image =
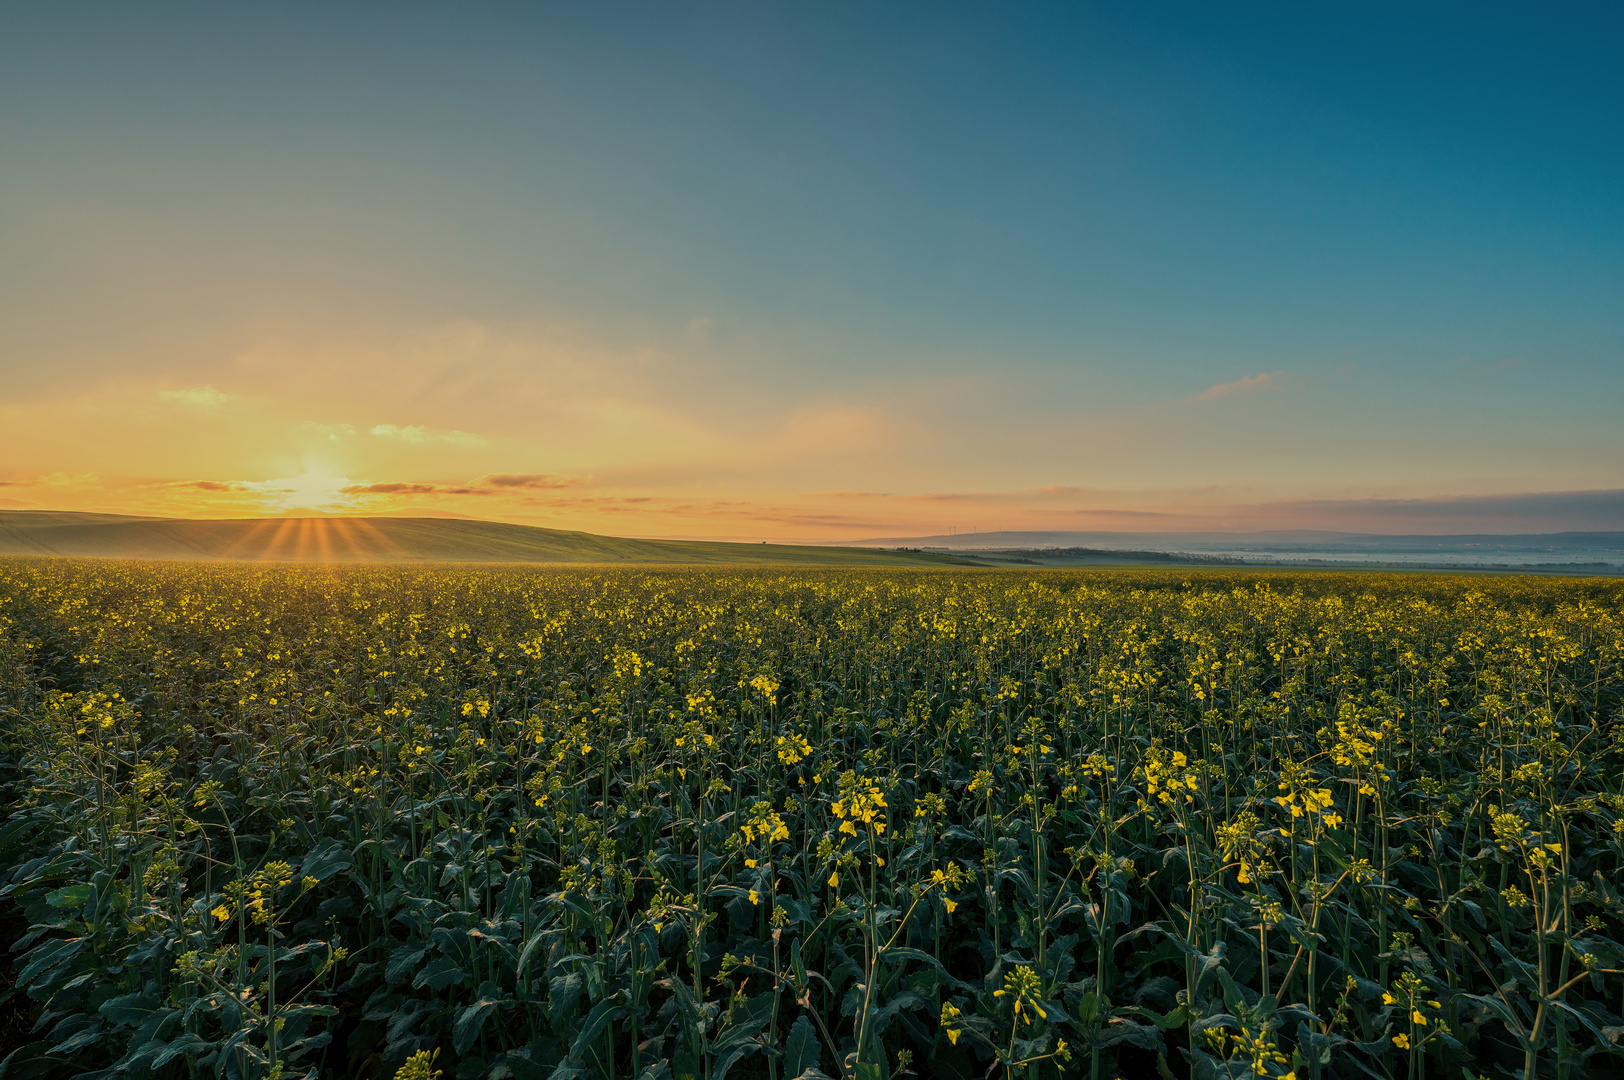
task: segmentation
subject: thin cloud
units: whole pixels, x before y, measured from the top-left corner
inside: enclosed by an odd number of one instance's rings
[[[478,435],[458,430],[442,430],[419,425],[401,426],[390,424],[379,424],[370,429],[370,435],[398,439],[412,445],[441,444],[472,446],[484,446],[487,440]]]
[[[232,481],[196,480],[170,483],[162,486],[171,489],[187,489],[214,492],[248,492],[261,490],[257,486],[253,486],[243,482]]]
[[[97,487],[101,485],[101,480],[98,474],[92,473],[69,474],[64,472],[58,471],[39,478],[33,486],[46,486],[64,488],[86,488]]]
[[[352,495],[368,494],[375,495],[426,494],[438,493],[443,490],[435,485],[420,483],[397,483],[380,483],[364,485],[352,485],[340,489],[341,494]]]
[[[488,496],[507,493],[515,494],[529,490],[552,491],[582,486],[590,479],[559,476],[550,474],[491,474],[463,484],[443,484],[428,482],[409,482],[401,481],[351,485],[341,489],[341,494],[382,496],[413,495]]]
[[[999,504],[1028,501],[1032,499],[1081,498],[1096,498],[1109,497],[1112,493],[1099,490],[1069,486],[1051,485],[1037,488],[1008,491],[971,491],[967,492],[937,491],[916,492],[903,494],[884,492],[841,490],[814,492],[814,497],[838,499],[887,500],[906,503],[983,502]]]
[[[508,489],[531,489],[554,490],[581,486],[585,481],[581,478],[562,477],[549,474],[491,474],[472,482],[476,485],[488,485],[494,487]]]
[[[1203,401],[1214,400],[1240,393],[1277,389],[1282,373],[1261,373],[1255,376],[1248,376],[1229,382],[1213,385],[1195,396],[1190,400]]]
[[[990,493],[925,492],[910,497],[916,501],[941,502],[987,501],[1002,498],[1000,496]]]
[[[844,499],[889,500],[901,502],[933,502],[996,501],[1020,498],[1020,493],[972,492],[919,492],[906,494],[860,491],[825,491],[815,493],[816,497]]]
[[[835,513],[815,513],[797,509],[759,505],[748,501],[659,499],[646,496],[578,496],[532,501],[555,511],[574,510],[602,513],[673,517],[703,516],[710,519],[728,519],[738,521],[809,525],[874,526],[876,521]]]
[[[1163,519],[1178,516],[1185,516],[1159,511],[1113,508],[1082,508],[1064,509],[1034,508],[1029,512],[1038,515],[1082,515],[1113,518],[1131,518],[1135,519],[1148,518]]]
[[[170,401],[193,406],[213,407],[221,405],[231,400],[231,396],[208,386],[189,388],[190,389],[160,391],[158,396],[161,400]]]

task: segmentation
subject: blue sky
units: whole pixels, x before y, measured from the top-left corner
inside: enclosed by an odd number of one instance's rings
[[[230,514],[308,506],[354,510],[429,509],[652,535],[822,536],[945,526],[1092,528],[1149,513],[1167,527],[1356,527],[1381,502],[1624,488],[1624,296],[1624,86],[1611,50],[1624,28],[1617,6],[1386,5],[1331,12],[1284,5],[739,5],[9,5],[0,16],[0,414],[0,504]],[[1554,517],[1546,498],[1515,531],[1616,524]],[[545,477],[529,487],[489,483],[491,476]]]

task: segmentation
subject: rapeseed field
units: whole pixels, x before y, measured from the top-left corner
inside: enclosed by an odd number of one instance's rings
[[[0,1077],[739,1077],[1571,1077],[1617,1075],[1624,1060],[1624,584],[1604,580],[1160,571],[616,570],[334,568],[14,560],[0,562],[0,692],[7,812],[0,849],[14,1042]]]

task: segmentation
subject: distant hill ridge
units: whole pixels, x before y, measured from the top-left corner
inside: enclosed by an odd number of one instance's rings
[[[1245,532],[1203,531],[1172,533],[1041,531],[995,531],[924,536],[871,538],[848,541],[851,546],[913,547],[925,550],[1056,549],[1183,551],[1194,545],[1239,552],[1262,547],[1283,551],[1291,548],[1424,551],[1441,547],[1464,548],[1557,550],[1561,549],[1624,548],[1624,531],[1570,531],[1545,533],[1389,534],[1315,530],[1273,530]]]
[[[470,519],[391,517],[325,517],[216,520],[129,516],[61,511],[0,511],[0,556],[49,556],[155,559],[326,562],[407,562],[860,565],[927,566],[979,565],[971,560],[943,553],[899,552],[862,548],[633,539]]]

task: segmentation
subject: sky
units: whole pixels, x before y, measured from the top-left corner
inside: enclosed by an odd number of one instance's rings
[[[986,530],[1501,532],[1624,529],[1624,75],[1620,5],[932,4],[120,4],[28,1],[0,5],[0,506],[224,518],[310,512],[452,514],[622,535],[823,540]]]

